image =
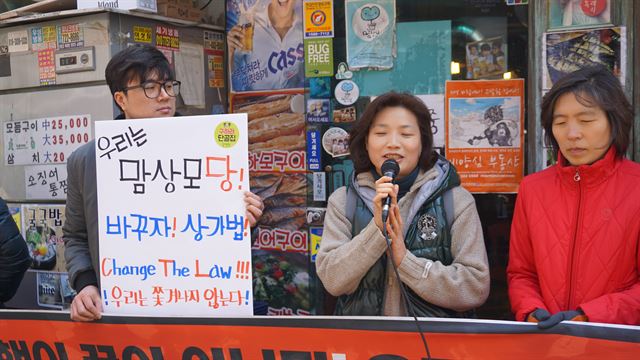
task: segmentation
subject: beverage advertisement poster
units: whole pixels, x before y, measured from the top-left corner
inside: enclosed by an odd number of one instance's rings
[[[304,53],[302,7],[302,0],[273,1],[267,0],[227,0],[226,14],[227,18],[227,42],[229,58],[229,73],[232,92],[238,92],[300,88],[304,88]]]
[[[472,193],[515,193],[523,176],[524,164],[524,79],[506,80],[447,81],[446,86],[445,101],[446,123],[446,157],[456,167],[463,186]]]

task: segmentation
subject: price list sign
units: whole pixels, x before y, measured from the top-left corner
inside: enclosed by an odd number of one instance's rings
[[[90,114],[72,115],[25,120],[12,120],[4,122],[2,127],[4,135],[4,159],[5,165],[29,165],[65,163],[68,156],[78,147],[92,140],[92,124]]]

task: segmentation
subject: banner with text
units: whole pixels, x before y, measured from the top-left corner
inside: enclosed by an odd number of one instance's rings
[[[23,312],[0,310],[0,359],[136,359],[285,360],[410,360],[427,359],[427,353],[416,328],[416,322],[409,318],[371,317],[267,317],[206,319],[194,318],[157,318],[105,316],[97,322],[86,323],[70,321],[68,314],[47,312]],[[535,324],[519,322],[482,320],[421,318],[419,322],[433,359],[537,359],[558,358],[593,359],[635,359],[640,351],[640,327],[636,326],[564,322],[549,330],[539,330]]]
[[[192,316],[235,316],[252,314],[251,260],[249,225],[245,216],[244,191],[249,191],[247,114],[233,114],[157,119],[105,121],[96,123],[96,145],[100,248],[100,273],[104,313]]]

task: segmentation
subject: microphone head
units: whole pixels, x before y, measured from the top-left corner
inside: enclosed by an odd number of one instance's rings
[[[383,163],[381,167],[381,171],[383,176],[388,176],[392,178],[396,177],[400,170],[398,163],[394,160],[392,159],[388,159],[383,162]]]

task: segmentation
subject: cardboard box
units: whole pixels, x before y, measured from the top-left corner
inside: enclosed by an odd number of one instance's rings
[[[134,10],[155,13],[157,12],[157,4],[156,0],[77,0],[77,9],[111,8],[115,9]]]

